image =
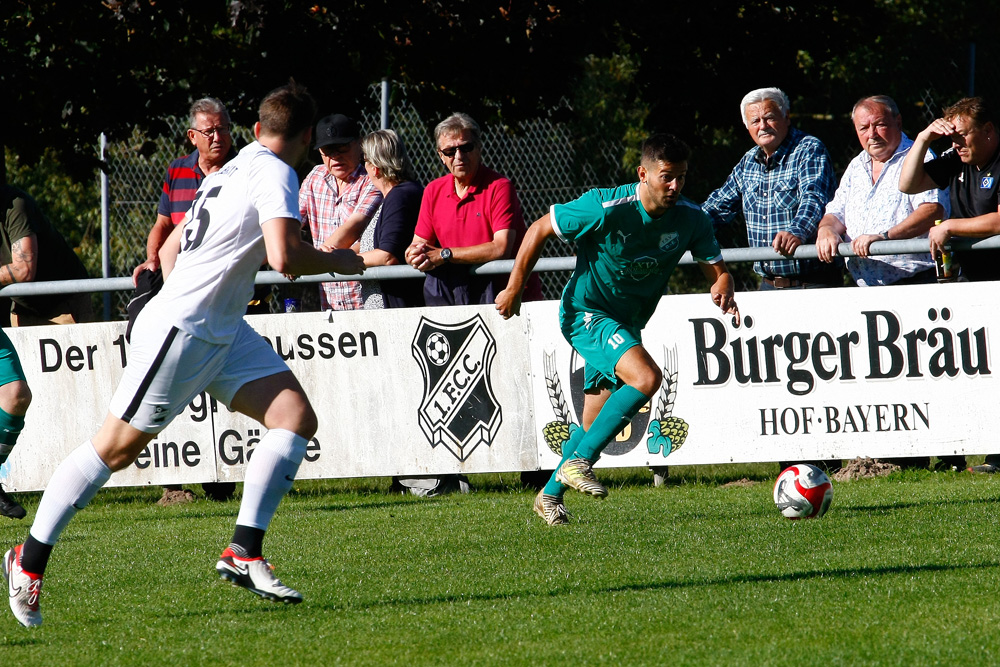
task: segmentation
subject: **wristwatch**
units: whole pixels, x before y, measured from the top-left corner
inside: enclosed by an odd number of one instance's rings
[[[882,239],[886,240],[886,241],[890,240],[888,231],[883,231],[881,234]]]
[[[451,261],[453,254],[451,249],[445,248],[440,251],[440,256],[443,262],[447,263]]]

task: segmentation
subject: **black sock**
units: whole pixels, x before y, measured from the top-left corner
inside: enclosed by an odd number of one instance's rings
[[[22,547],[20,566],[26,571],[40,576],[44,574],[50,556],[54,545],[50,545],[39,542],[29,534]]]
[[[237,524],[229,548],[241,558],[257,558],[262,556],[262,544],[265,533],[262,529],[254,528]]]

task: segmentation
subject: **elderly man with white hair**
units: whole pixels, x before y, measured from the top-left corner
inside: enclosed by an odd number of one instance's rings
[[[702,207],[717,227],[729,224],[741,213],[746,223],[749,245],[753,247],[770,247],[784,255],[791,255],[800,244],[815,242],[819,222],[836,188],[836,181],[828,151],[820,140],[791,126],[788,97],[779,88],[763,88],[749,92],[740,103],[741,117],[756,145],[743,156],[723,185],[712,193]],[[755,262],[754,269],[761,277],[761,290],[822,287],[843,284],[839,266],[825,265],[815,260],[787,260]]]
[[[770,247],[782,255],[791,256],[799,245],[815,243],[819,223],[836,189],[836,180],[828,151],[820,140],[791,126],[788,97],[779,88],[763,88],[749,92],[740,103],[741,117],[755,145],[740,160],[723,185],[712,193],[702,207],[717,227],[728,224],[741,214],[746,222],[749,245],[753,247]],[[790,258],[755,262],[754,270],[761,278],[760,290],[802,289],[844,285],[841,264],[826,264],[816,260],[798,260]],[[833,471],[840,468],[840,460],[806,461]],[[796,462],[778,462],[781,469]]]

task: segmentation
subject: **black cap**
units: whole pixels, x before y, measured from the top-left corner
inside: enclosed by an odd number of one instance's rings
[[[316,130],[315,144],[314,148],[319,149],[328,145],[341,144],[346,144],[359,138],[359,129],[357,124],[353,119],[341,114],[333,114],[323,118],[317,123]]]

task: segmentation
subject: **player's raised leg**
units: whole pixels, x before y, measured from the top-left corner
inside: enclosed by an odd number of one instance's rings
[[[263,538],[281,500],[291,487],[309,441],[317,429],[317,418],[300,384],[290,370],[246,383],[237,392],[232,401],[233,408],[263,423],[269,429],[256,447],[245,472],[242,502],[231,542],[221,555],[215,568],[221,577],[266,599],[288,603],[301,603],[302,595],[285,585],[274,575],[272,566],[262,555]]]
[[[593,472],[593,465],[614,436],[623,429],[658,390],[662,379],[662,371],[642,346],[634,345],[623,354],[615,366],[615,374],[624,383],[604,398],[602,406],[573,453],[557,470],[557,480],[579,491],[595,497],[605,497],[608,491],[596,478]]]

